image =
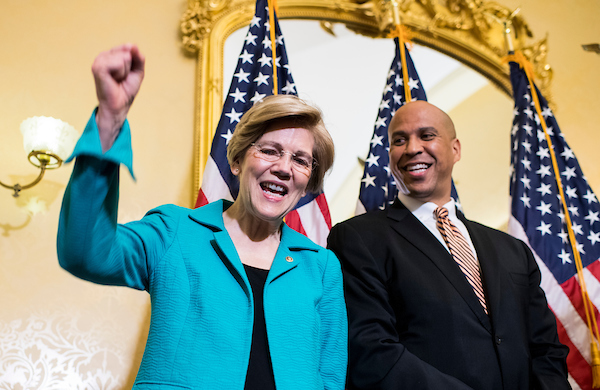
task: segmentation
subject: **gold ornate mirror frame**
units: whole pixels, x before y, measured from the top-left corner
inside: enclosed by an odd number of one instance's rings
[[[523,16],[495,2],[479,0],[397,0],[402,23],[412,31],[412,41],[443,53],[463,63],[486,77],[501,90],[511,97],[511,90],[508,67],[501,59],[506,55],[505,42],[505,21],[510,22],[512,41],[515,49],[521,50],[534,66],[538,80],[538,85],[546,97],[550,97],[549,88],[552,72],[546,61],[547,48],[546,38],[534,44],[528,42],[533,36]],[[223,89],[223,49],[226,39],[235,31],[248,25],[254,14],[256,0],[188,0],[188,8],[181,20],[182,43],[188,52],[197,54],[195,127],[194,146],[194,171],[193,202],[201,184],[202,174],[209,154],[213,136],[221,114]],[[320,21],[323,26],[340,22],[357,33],[374,38],[385,38],[392,27],[392,0],[277,0],[278,19],[299,19]]]

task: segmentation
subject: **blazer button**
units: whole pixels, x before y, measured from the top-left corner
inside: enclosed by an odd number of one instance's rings
[[[500,337],[496,336],[496,344],[499,345],[502,343],[502,339]]]
[[[293,262],[293,258],[289,256],[288,256],[284,259],[288,262]]]

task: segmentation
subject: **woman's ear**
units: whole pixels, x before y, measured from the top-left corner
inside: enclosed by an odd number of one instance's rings
[[[237,176],[239,175],[240,169],[240,165],[238,160],[236,160],[231,166],[231,170],[234,175]]]

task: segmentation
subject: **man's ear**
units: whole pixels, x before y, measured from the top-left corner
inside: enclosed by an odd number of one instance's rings
[[[456,139],[452,140],[452,147],[454,158],[454,163],[458,162],[460,160],[461,156],[461,146],[460,141],[458,138],[454,138]]]

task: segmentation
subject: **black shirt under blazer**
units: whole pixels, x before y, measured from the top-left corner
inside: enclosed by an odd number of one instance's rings
[[[447,250],[400,201],[396,201],[388,210],[364,214],[333,226],[327,244],[342,261],[349,320],[349,389],[469,389],[492,390],[547,389],[551,390],[570,389],[567,379],[566,358],[569,349],[558,342],[556,322],[540,287],[540,271],[528,247],[521,241],[501,232],[468,220],[459,212],[458,216],[466,225],[480,261],[489,314],[485,314],[470,285]]]

